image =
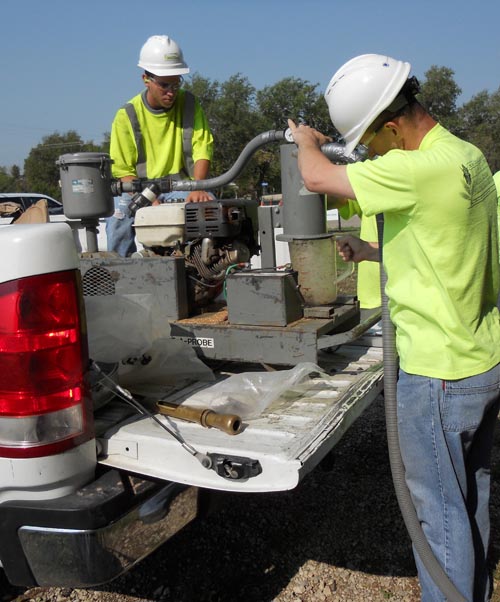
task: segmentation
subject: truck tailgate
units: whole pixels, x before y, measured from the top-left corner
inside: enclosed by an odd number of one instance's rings
[[[208,429],[196,424],[157,415],[170,426],[191,446],[201,453],[216,454],[221,458],[244,458],[259,464],[260,473],[248,478],[233,478],[219,474],[214,469],[207,469],[177,441],[150,418],[135,414],[106,430],[99,439],[102,449],[99,460],[104,465],[160,479],[220,490],[247,492],[266,492],[292,489],[332,449],[349,427],[379,394],[383,387],[382,350],[376,336],[367,347],[361,340],[357,344],[345,345],[334,353],[322,353],[319,364],[329,376],[314,378],[292,388],[270,405],[258,418],[244,421],[244,429],[238,435],[230,435],[212,428]],[[198,383],[187,390],[174,392],[166,401],[174,401],[202,387],[211,387],[213,383]]]

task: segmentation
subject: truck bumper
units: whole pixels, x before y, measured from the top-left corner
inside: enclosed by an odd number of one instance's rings
[[[9,542],[8,549],[2,545],[0,557],[8,579],[13,585],[34,586],[86,587],[111,581],[156,549],[196,517],[199,509],[199,492],[197,488],[170,482],[157,483],[110,470],[91,484],[68,496],[39,502],[11,502],[0,505],[0,542]]]

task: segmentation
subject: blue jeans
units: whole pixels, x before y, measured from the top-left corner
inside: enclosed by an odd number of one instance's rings
[[[114,197],[115,212],[113,216],[106,219],[107,250],[116,252],[121,256],[125,257],[129,256],[137,250],[135,239],[134,218],[128,215],[128,206],[133,198],[129,193],[125,193],[120,196]],[[184,199],[189,195],[189,191],[176,191],[159,195],[158,199],[162,202],[168,201],[174,199]]]
[[[500,364],[487,372],[461,380],[447,381],[408,374],[400,370],[397,389],[399,438],[406,479],[418,516],[427,539],[437,559],[455,586],[468,601],[481,602],[489,599],[489,577],[487,563],[489,532],[490,459],[494,430],[499,409],[500,381]],[[445,602],[445,598],[433,582],[414,550],[422,593],[422,602]]]

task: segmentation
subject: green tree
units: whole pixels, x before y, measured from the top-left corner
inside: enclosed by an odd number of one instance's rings
[[[109,154],[110,148],[110,132],[108,131],[103,133],[103,140],[101,144],[97,146],[97,151],[100,152],[104,153]]]
[[[286,130],[288,117],[297,122],[303,121],[322,132],[337,139],[338,135],[334,129],[328,114],[328,109],[322,94],[317,92],[317,84],[312,84],[308,81],[292,77],[288,77],[281,80],[272,86],[268,86],[257,92],[256,97],[257,109],[261,131],[272,130]],[[269,183],[269,191],[277,191],[281,190],[280,171],[279,146],[275,145],[259,151],[258,164],[259,184],[264,181]]]
[[[83,142],[77,131],[71,130],[63,134],[56,132],[44,137],[41,143],[31,150],[24,164],[24,175],[27,191],[48,195],[60,200],[61,196],[59,181],[60,177],[59,168],[56,163],[60,156],[64,154],[82,152],[95,152],[100,149],[92,142]]]
[[[233,165],[247,144],[257,135],[269,130],[285,130],[287,126],[287,119],[303,120],[323,132],[337,139],[338,135],[332,125],[322,93],[317,91],[317,86],[299,78],[288,77],[257,92],[246,77],[239,73],[232,76],[225,82],[212,81],[196,73],[186,81],[185,86],[197,96],[209,122],[214,138],[214,157],[211,170],[213,177],[227,172]],[[269,191],[279,193],[281,189],[279,149],[279,143],[263,147],[257,151],[237,178],[238,195],[260,196],[263,182],[267,182]],[[222,191],[216,191],[222,196],[233,196],[235,191],[228,187]]]
[[[10,173],[6,167],[0,167],[0,192],[15,192],[24,191],[24,181],[22,175],[21,175],[19,166],[13,165],[10,169]]]
[[[226,171],[231,167],[243,148],[254,136],[258,129],[254,122],[254,111],[255,89],[250,83],[248,79],[240,74],[235,74],[220,85],[219,95],[210,112],[211,118],[210,125],[214,136],[216,152],[216,160],[220,165],[220,171]]]
[[[207,115],[214,138],[214,158],[211,171],[213,175],[220,175],[226,173],[233,165],[246,145],[259,131],[255,116],[255,89],[251,84],[248,79],[240,74],[235,74],[226,81],[215,87],[206,84],[209,100],[207,111]],[[238,177],[238,184],[240,196],[247,194],[256,195],[256,168],[255,159],[251,159],[247,165]],[[218,193],[232,195],[232,191],[226,190]],[[214,95],[217,88],[218,94]]]
[[[306,80],[292,77],[287,77],[273,85],[264,88],[256,93],[257,109],[262,116],[266,129],[274,129],[283,130],[287,128],[287,119],[291,118],[296,122],[304,121],[313,127],[327,134],[332,134],[333,127],[328,113],[328,109],[322,94],[317,92],[317,84],[312,84]]]
[[[24,177],[18,165],[13,165],[11,169],[11,174],[13,181],[13,192],[26,192]]]
[[[19,180],[21,178],[21,174],[19,166],[15,165],[13,165],[11,170],[11,174],[12,176],[15,180]]]
[[[207,78],[205,78],[198,73],[194,73],[189,80],[186,80],[184,87],[192,92],[198,99],[210,123],[211,121],[211,116],[220,94],[220,85],[217,80],[211,81]]]
[[[12,176],[7,172],[7,168],[3,167],[0,167],[0,192],[12,192],[13,180]]]
[[[185,87],[192,92],[198,98],[209,123],[214,139],[214,155],[211,167],[211,176],[219,176],[227,172],[232,166],[243,149],[244,145],[255,135],[256,129],[253,120],[255,89],[247,78],[238,73],[232,76],[225,82],[212,81],[196,73],[186,82]],[[238,177],[238,188],[240,195],[246,194],[253,190],[252,178],[246,169]],[[234,192],[229,188],[217,191],[218,196],[233,196]]]
[[[490,94],[485,90],[480,92],[473,97],[458,110],[461,132],[461,136],[477,146],[482,150],[493,172],[500,170],[500,88],[495,92]]]
[[[421,91],[418,96],[419,100],[429,113],[435,119],[445,127],[456,133],[459,129],[459,121],[457,113],[457,100],[463,90],[456,84],[454,77],[454,71],[450,68],[433,65],[425,72],[425,79],[421,85]]]

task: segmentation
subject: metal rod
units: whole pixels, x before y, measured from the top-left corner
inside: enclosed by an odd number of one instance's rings
[[[240,417],[236,415],[218,413],[207,408],[200,408],[178,405],[159,400],[156,405],[159,412],[164,415],[199,424],[206,428],[216,428],[230,435],[238,434],[241,430],[242,426],[242,422]]]

